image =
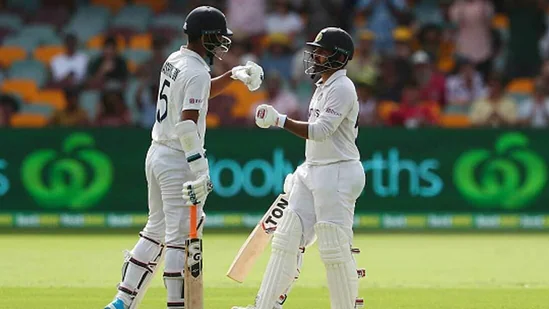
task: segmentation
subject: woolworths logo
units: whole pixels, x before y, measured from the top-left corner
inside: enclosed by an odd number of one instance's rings
[[[472,150],[461,155],[454,166],[454,181],[458,189],[464,197],[480,208],[498,208],[516,210],[524,208],[542,192],[547,182],[546,164],[542,158],[529,148],[527,137],[519,133],[509,133],[501,136],[496,142],[494,150],[478,149]]]
[[[37,203],[43,207],[52,209],[59,208],[66,208],[80,210],[89,208],[96,204],[108,191],[112,183],[113,173],[111,162],[107,156],[93,147],[95,142],[90,135],[82,133],[75,133],[66,138],[60,152],[53,149],[42,149],[34,152],[24,159],[22,166],[22,181],[24,186]]]

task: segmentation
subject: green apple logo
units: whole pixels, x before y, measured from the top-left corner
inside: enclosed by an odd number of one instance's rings
[[[458,189],[464,197],[477,206],[485,209],[494,208],[513,210],[524,208],[538,196],[545,186],[547,181],[547,175],[545,162],[539,155],[528,149],[528,139],[520,133],[508,133],[501,136],[495,143],[495,151],[480,149],[472,150],[461,155],[454,166],[454,181]]]
[[[89,208],[96,204],[108,191],[112,183],[113,171],[109,158],[104,154],[93,148],[95,141],[90,135],[83,133],[75,133],[66,138],[63,144],[62,153],[52,149],[42,149],[34,152],[25,158],[22,165],[22,182],[30,194],[38,204],[45,208],[67,208],[75,210],[81,210]]]

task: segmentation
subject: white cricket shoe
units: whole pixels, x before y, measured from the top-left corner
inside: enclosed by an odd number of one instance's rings
[[[256,309],[255,306],[251,305],[246,306],[248,307],[233,306],[231,309]]]

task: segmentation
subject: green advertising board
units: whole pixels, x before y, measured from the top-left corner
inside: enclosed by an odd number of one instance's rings
[[[368,184],[356,206],[356,226],[368,228],[549,228],[549,191],[547,169],[549,165],[549,131],[539,130],[509,131],[505,130],[379,129],[363,128],[358,140]],[[16,130],[5,129],[0,132],[0,226],[91,226],[107,226],[112,227],[141,226],[146,219],[147,189],[144,172],[144,159],[150,143],[150,131],[138,129],[95,129],[73,130],[66,129]],[[261,214],[281,190],[284,177],[304,161],[304,141],[282,130],[236,129],[208,129],[206,140],[211,176],[215,189],[207,200],[208,224],[213,227],[254,226]]]

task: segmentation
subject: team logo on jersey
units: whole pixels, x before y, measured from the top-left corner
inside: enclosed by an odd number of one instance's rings
[[[190,104],[199,104],[203,102],[203,99],[198,99],[190,98],[189,101]]]

